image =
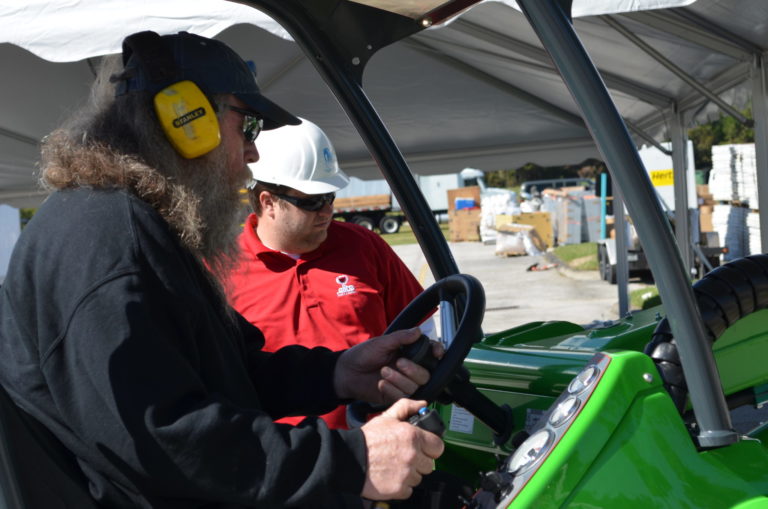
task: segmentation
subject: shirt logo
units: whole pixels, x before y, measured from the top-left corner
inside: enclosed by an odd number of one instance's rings
[[[349,275],[340,275],[336,277],[336,283],[340,285],[340,287],[337,291],[337,297],[341,297],[346,295],[355,294],[356,292],[355,286],[347,284],[349,281]]]

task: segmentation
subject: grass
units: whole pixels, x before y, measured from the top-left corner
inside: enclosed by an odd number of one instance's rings
[[[559,246],[554,249],[554,255],[564,263],[571,269],[576,270],[598,270],[599,266],[597,255],[597,243],[584,243],[580,244],[572,244]]]
[[[409,223],[405,222],[397,233],[393,234],[388,234],[380,236],[391,246],[408,244],[412,244],[417,242]],[[443,234],[447,236],[448,230],[448,223],[440,224],[440,228]]]
[[[649,286],[647,287],[634,290],[630,292],[630,307],[633,309],[646,309],[662,304],[658,293],[658,289],[654,286]]]

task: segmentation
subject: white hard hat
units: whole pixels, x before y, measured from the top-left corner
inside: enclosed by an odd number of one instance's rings
[[[287,125],[273,130],[263,131],[257,140],[257,146],[260,156],[258,162],[248,164],[254,180],[251,185],[255,185],[256,181],[287,186],[307,194],[323,194],[337,191],[349,184],[349,177],[339,168],[335,151],[329,139],[317,125],[304,118],[300,125]]]

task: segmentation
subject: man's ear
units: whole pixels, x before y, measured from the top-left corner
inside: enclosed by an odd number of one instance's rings
[[[274,209],[277,205],[277,200],[270,192],[266,191],[261,191],[258,198],[261,206],[262,211],[272,215],[274,214]]]

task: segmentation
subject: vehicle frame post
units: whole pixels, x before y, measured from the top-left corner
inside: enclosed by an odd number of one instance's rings
[[[712,349],[694,298],[689,275],[685,268],[670,227],[656,198],[655,193],[624,122],[616,110],[603,81],[574,31],[569,12],[565,12],[560,2],[553,0],[518,0],[518,4],[552,59],[570,91],[615,181],[621,189],[630,190],[623,197],[645,248],[648,260],[677,343],[694,413],[699,427],[697,438],[700,447],[708,448],[724,446],[738,441],[739,437],[732,427],[730,416],[721,387]]]

